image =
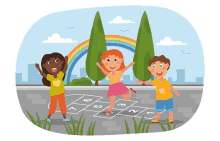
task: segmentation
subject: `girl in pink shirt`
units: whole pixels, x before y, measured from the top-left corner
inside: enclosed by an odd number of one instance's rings
[[[107,75],[108,78],[110,82],[109,89],[107,95],[107,97],[110,97],[110,107],[108,111],[103,111],[103,113],[112,113],[111,109],[113,108],[114,104],[115,96],[121,95],[125,100],[129,100],[131,96],[131,92],[136,93],[132,88],[128,89],[120,80],[126,70],[133,65],[134,65],[134,62],[131,63],[126,67],[124,63],[123,55],[119,50],[113,49],[111,50],[109,50],[103,53],[101,57],[101,65],[97,62],[96,64],[101,70],[103,74]],[[129,91],[129,93],[127,96],[127,92]]]

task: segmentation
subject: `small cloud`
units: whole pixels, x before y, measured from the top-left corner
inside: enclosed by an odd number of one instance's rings
[[[170,37],[166,37],[158,43],[155,45],[188,45],[185,43],[180,42],[182,41],[172,41]]]
[[[47,37],[49,38],[41,43],[75,43],[78,41],[74,41],[70,38],[61,38],[59,34],[58,33],[54,33],[51,37]]]
[[[108,23],[113,24],[111,23],[116,24],[121,24],[132,23],[136,23],[130,20],[124,20],[119,16],[117,16],[117,17]]]

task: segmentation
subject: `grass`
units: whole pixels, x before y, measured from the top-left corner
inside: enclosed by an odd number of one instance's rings
[[[158,120],[158,122],[163,130],[164,131],[172,130],[175,129],[176,124],[175,123],[172,129],[170,123],[168,119],[166,119],[167,121],[168,126],[168,130],[164,127],[162,123]]]
[[[46,129],[47,121],[47,117],[45,120],[43,126],[38,115],[38,113],[36,113],[37,119],[37,123],[36,121],[30,113],[26,110],[26,111],[30,118],[33,124],[38,125],[36,126],[40,126],[39,127],[44,129],[50,131],[51,127],[52,119],[51,122],[49,124],[47,129]]]
[[[71,127],[68,123],[66,127],[65,123],[64,125],[68,134],[71,135],[83,135],[83,130],[85,121],[85,117],[83,120],[82,125],[81,122],[83,115],[81,115],[81,116],[77,124],[77,126],[75,123],[72,117],[71,116],[72,125],[72,129]],[[96,122],[92,123],[92,121],[88,129],[87,134],[88,135],[94,135],[94,131]],[[81,127],[80,125],[81,123]]]
[[[140,122],[139,123],[138,125],[134,117],[133,118],[134,125],[135,131],[135,133],[148,133],[149,129],[150,121],[148,123],[146,129],[145,127],[146,123],[146,119],[143,124],[142,126],[142,124],[144,116],[143,116]],[[130,134],[130,130],[128,125],[125,119],[125,122],[127,134]]]

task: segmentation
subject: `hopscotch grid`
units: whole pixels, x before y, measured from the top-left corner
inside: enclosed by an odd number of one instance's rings
[[[111,102],[107,102],[97,101],[96,102],[104,103],[108,103],[109,104]]]
[[[134,116],[134,117],[138,117],[136,116],[147,110],[147,108],[144,109],[144,110]]]
[[[156,117],[156,116],[155,114],[155,116],[151,118],[145,117],[143,118],[152,119]],[[136,116],[134,117],[141,118],[143,117]],[[165,109],[162,113],[161,111],[161,114],[165,111]]]
[[[140,112],[135,115],[131,116],[134,117],[138,115],[144,111],[148,109],[146,108],[144,109]],[[124,114],[119,114],[122,115],[126,115]],[[132,107],[133,107],[133,106],[132,105]]]
[[[93,117],[108,118],[109,119],[108,117],[95,116],[111,106],[109,106],[101,110],[100,112],[96,113],[95,115],[93,115]],[[121,99],[118,99],[115,103]],[[115,109],[115,108],[112,108]],[[110,118],[110,119],[112,119]]]
[[[84,109],[84,111],[89,111],[100,112],[105,109],[111,106],[108,106],[99,111],[92,110],[88,110]],[[100,103],[108,103],[109,105],[109,102],[96,101],[92,104],[99,102]],[[113,109],[115,109],[114,107]],[[90,104],[90,106],[91,106],[91,105]],[[119,108],[119,110],[120,110],[120,109]]]
[[[74,114],[77,114],[82,111],[96,102],[96,99],[94,102],[89,105],[87,105],[87,106],[76,113]],[[98,100],[102,99],[104,97],[100,97]],[[74,104],[76,104],[75,102]]]
[[[86,96],[99,97],[101,98],[97,99],[99,100],[103,98],[102,96],[98,96],[90,95],[86,95]],[[74,101],[75,104],[79,99],[82,99],[80,98]],[[83,96],[84,98],[85,96],[85,95]],[[98,100],[95,101],[93,102],[95,102]]]
[[[125,110],[130,107],[137,103],[138,101],[129,100],[119,99],[114,103],[114,104],[119,101],[122,100],[126,101],[130,101],[135,102],[129,106],[128,107],[124,109],[120,109],[114,108],[112,109],[121,110],[120,112],[111,117],[110,118],[106,117],[105,118],[111,119],[117,115],[118,115]],[[92,116],[95,117],[101,117],[99,116],[95,116],[101,112],[97,113],[94,115]],[[104,110],[103,108],[102,112]],[[105,108],[106,109],[109,107]],[[104,118],[104,117],[103,116],[103,118]]]
[[[85,95],[88,96],[97,97],[101,97],[104,98],[102,96],[98,96],[92,95]]]
[[[133,115],[129,115],[119,114],[118,115],[124,116],[135,117]]]
[[[68,107],[73,104],[80,105],[85,105],[87,106],[76,113],[72,113],[68,112],[66,113],[73,114],[77,114],[84,110],[85,111],[98,112],[92,117],[96,117],[103,118],[112,119],[114,117],[118,115],[121,116],[128,116],[130,117],[143,118],[137,115],[139,115],[148,109],[154,109],[156,108],[152,108],[137,106],[132,106],[135,105],[138,101],[131,100],[119,99],[113,103],[116,103],[121,100],[126,101],[130,101],[135,102],[126,108],[124,109],[112,108],[115,110],[121,110],[120,112],[111,117],[106,116],[108,117],[97,116],[97,114],[101,113],[101,112],[110,107],[110,106],[107,107],[99,111],[91,110],[87,110],[85,109],[97,102],[104,103],[108,103],[109,105],[109,102],[106,102],[98,101],[103,98],[102,96],[98,96],[83,94],[70,94],[65,96],[79,95],[83,95],[82,96],[74,101],[68,105],[66,106]],[[135,107],[144,108],[144,110],[143,110],[137,114],[135,115],[130,115],[120,114],[124,111],[130,107]],[[89,105],[85,104],[75,103],[77,101],[81,99],[86,96],[98,97],[100,98],[94,101],[94,102]],[[155,116],[151,118],[147,117],[144,117],[144,119],[153,119],[157,116],[155,114]],[[166,111],[164,109],[164,111],[160,113],[162,114],[162,113]],[[50,102],[48,105],[48,109],[50,104]],[[54,111],[57,112],[61,112],[59,111]]]
[[[156,108],[151,108],[138,106],[131,106],[134,107],[145,108],[150,109],[154,109]]]
[[[112,117],[112,118],[119,114],[130,107],[137,103],[137,100],[136,102],[132,104],[123,110]]]
[[[84,111],[88,111],[95,112],[100,112],[100,111],[88,110],[84,109]]]
[[[86,104],[75,103],[72,103],[71,106],[72,104],[81,105],[88,105]],[[69,106],[70,106],[71,105],[69,105]]]
[[[83,96],[74,101],[70,104],[65,107],[67,107],[74,103],[76,101],[82,98],[83,97],[85,97],[85,93],[84,96],[82,93]]]

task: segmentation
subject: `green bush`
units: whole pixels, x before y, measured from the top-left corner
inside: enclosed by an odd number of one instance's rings
[[[66,84],[66,86],[87,86],[92,85],[92,81],[90,79],[83,77],[79,79],[74,79],[69,83]]]
[[[143,117],[145,116],[143,116],[139,124],[137,126],[137,124],[134,117],[133,118],[134,123],[135,133],[148,133],[149,126],[150,124],[150,120],[148,123],[146,128],[145,130],[146,120],[145,121],[143,124],[144,125],[142,125]],[[130,130],[128,125],[125,119],[126,131],[127,129],[127,134],[130,134]],[[142,126],[142,129],[141,127]]]
[[[46,129],[47,121],[47,117],[45,120],[43,126],[42,125],[42,124],[38,115],[38,113],[36,113],[37,117],[37,123],[31,114],[26,110],[26,111],[30,118],[33,124],[34,124],[40,127],[41,128]],[[51,128],[51,126],[52,120],[51,120],[47,129],[49,132]]]
[[[82,125],[81,122],[83,114],[82,116],[81,114],[81,116],[77,124],[77,126],[75,123],[72,117],[71,116],[72,126],[74,128],[69,127],[71,126],[67,124],[67,127],[64,123],[64,125],[68,134],[71,135],[83,135],[83,130],[85,121],[85,117],[84,119],[82,123]],[[93,125],[91,121],[91,123],[88,129],[87,134],[88,135],[94,135],[95,123],[96,123],[95,121]],[[80,125],[80,123],[81,124],[81,128]]]

